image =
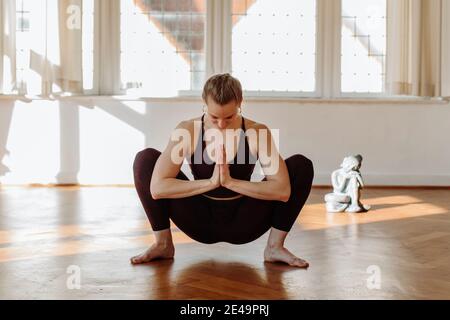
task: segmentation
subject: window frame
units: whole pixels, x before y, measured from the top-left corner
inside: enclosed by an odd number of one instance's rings
[[[244,95],[249,98],[257,97],[276,98],[315,98],[319,99],[378,98],[396,98],[393,96],[386,94],[384,82],[382,92],[376,93],[352,92],[342,92],[341,87],[341,54],[342,32],[342,0],[316,0],[316,31],[315,90],[310,92],[295,92],[273,91],[251,91],[245,90]],[[231,42],[232,26],[231,22],[232,0],[208,0],[207,5],[206,44],[205,48],[206,60],[206,76],[216,73],[231,72],[232,67],[231,56],[232,43]],[[194,92],[182,91],[180,96],[192,96]],[[217,28],[217,22],[223,22],[221,26]],[[211,39],[221,39],[221,41],[215,41]]]
[[[399,96],[386,93],[386,62],[384,68],[385,79],[382,85],[382,92],[343,92],[341,86],[341,60],[339,57],[339,90],[335,94],[335,98],[369,98],[392,99],[396,100]],[[342,27],[342,18],[341,20],[342,12],[342,0],[336,0],[336,3],[339,3],[339,37],[339,56],[341,55]],[[386,33],[385,40],[387,45],[388,40],[387,17],[387,4],[386,6],[386,10],[385,14],[386,18]],[[384,56],[387,58],[387,51]],[[386,0],[387,3],[390,0]],[[419,96],[418,99],[422,99]],[[323,0],[317,0],[320,1],[325,1]]]
[[[321,90],[320,79],[322,79],[322,75],[318,71],[319,62],[322,58],[321,53],[318,49],[319,48],[318,44],[321,39],[319,31],[320,20],[318,6],[319,8],[319,2],[324,0],[316,0],[316,18],[315,22],[316,26],[316,36],[315,43],[316,41],[315,77],[315,90],[310,92],[304,91],[290,92],[271,90],[261,90],[256,91],[252,90],[244,90],[243,95],[250,98],[255,97],[277,98],[281,98],[285,97],[290,98],[321,98]],[[224,33],[227,35],[225,40],[229,43],[225,46],[228,50],[221,51],[223,55],[222,59],[228,60],[226,66],[221,72],[227,72],[231,73],[232,65],[231,57],[232,39],[232,14],[232,0],[223,0],[223,9],[220,13],[222,17],[214,17],[215,19],[219,19],[226,21]],[[212,0],[215,1],[222,1],[220,0]]]
[[[249,98],[260,98],[275,99],[280,98],[295,99],[299,98],[318,99],[347,99],[352,98],[357,99],[372,98],[387,99],[396,99],[396,96],[386,94],[385,83],[383,85],[383,92],[376,93],[352,92],[341,92],[341,39],[342,21],[341,16],[342,0],[316,0],[316,44],[315,75],[315,90],[310,92],[261,91],[244,91],[244,97]],[[205,47],[205,70],[206,78],[215,73],[231,72],[232,24],[232,0],[206,0]],[[69,96],[95,96],[100,94],[100,55],[102,51],[100,39],[101,29],[101,23],[100,0],[94,0],[94,45],[93,88],[85,90],[83,94],[69,94]],[[177,96],[163,98],[168,99],[198,96],[199,90],[179,90]],[[127,96],[126,92],[118,91],[113,94]],[[140,97],[144,99],[161,98],[142,95]],[[111,20],[107,23],[116,23],[120,25],[120,21]],[[14,96],[26,96],[21,93]],[[115,19],[112,14],[108,19]],[[390,35],[386,34],[386,41]],[[111,67],[120,68],[120,65]],[[115,36],[120,37],[120,33]]]

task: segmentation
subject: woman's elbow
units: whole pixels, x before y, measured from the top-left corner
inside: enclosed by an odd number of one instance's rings
[[[150,185],[150,191],[151,197],[155,200],[161,199],[162,197],[161,192],[157,186],[159,185],[157,184],[152,182]]]
[[[284,202],[288,202],[290,198],[291,194],[291,188],[289,184],[288,186],[282,189],[283,191],[280,195],[280,201]]]

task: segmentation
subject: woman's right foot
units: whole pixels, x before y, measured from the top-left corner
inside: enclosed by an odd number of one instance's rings
[[[287,249],[281,246],[279,247],[275,247],[267,246],[264,251],[264,261],[269,262],[280,262],[288,264],[295,267],[302,268],[308,268],[310,263],[298,257],[293,254]]]
[[[154,244],[151,247],[141,254],[133,257],[129,260],[133,264],[140,264],[152,261],[152,260],[161,259],[171,259],[174,257],[175,249],[173,244],[168,245],[164,245]]]

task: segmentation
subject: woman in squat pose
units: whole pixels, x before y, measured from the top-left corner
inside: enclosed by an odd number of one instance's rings
[[[185,132],[188,138],[181,143],[172,138],[163,152],[150,148],[140,151],[136,156],[133,167],[135,187],[155,235],[156,242],[143,253],[131,258],[131,263],[136,264],[148,262],[155,259],[173,258],[175,251],[170,228],[170,218],[179,229],[198,242],[209,244],[220,242],[243,244],[256,240],[270,229],[267,245],[264,251],[264,260],[268,262],[283,262],[293,266],[307,268],[309,263],[297,257],[284,247],[285,238],[295,222],[309,195],[314,174],[312,162],[301,154],[295,154],[284,160],[280,156],[267,126],[243,117],[240,106],[243,100],[240,82],[229,74],[220,74],[212,77],[205,84],[202,97],[207,107],[201,117],[183,121],[177,127],[176,132]],[[258,158],[265,176],[262,181],[249,181]],[[187,159],[195,180],[189,180],[180,170],[183,158]],[[213,132],[217,135],[212,139],[208,139],[209,132]],[[240,134],[229,135],[230,129]],[[257,134],[245,134],[252,131]],[[266,134],[258,134],[264,130]],[[274,171],[273,164],[277,166]]]

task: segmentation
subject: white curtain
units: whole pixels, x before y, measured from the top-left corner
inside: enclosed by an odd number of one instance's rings
[[[97,0],[96,6],[99,10],[99,29],[94,33],[99,35],[99,63],[98,67],[99,83],[99,95],[112,95],[121,93],[120,76],[120,0]]]
[[[42,94],[47,95],[59,91],[75,93],[82,93],[83,89],[82,62],[82,0],[41,0],[37,1],[31,1],[30,26],[31,37],[30,38],[30,68],[40,75],[42,82]]]
[[[450,96],[450,60],[449,56],[450,50],[450,22],[450,0],[388,0],[387,51],[386,74],[386,88],[388,93],[406,95],[435,97],[444,96]]]
[[[206,78],[219,73],[231,72],[231,55],[224,55],[223,52],[231,52],[231,34],[225,31],[227,30],[231,30],[232,26],[225,26],[225,24],[230,24],[232,19],[223,20],[224,15],[231,16],[231,9],[232,5],[231,0],[208,0],[206,3],[207,14],[206,19],[206,49],[205,54],[207,55],[206,62]]]
[[[5,94],[10,93],[16,90],[16,49],[15,42],[16,20],[16,11],[15,0],[0,0],[0,34],[3,36],[0,39],[0,94]]]
[[[441,75],[442,81],[442,96],[446,97],[450,97],[450,0],[445,0],[442,4],[442,12],[443,16],[442,21],[442,40],[443,38],[442,47],[442,52],[441,61],[443,68],[442,77]]]

